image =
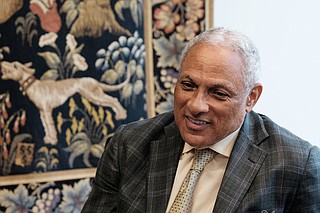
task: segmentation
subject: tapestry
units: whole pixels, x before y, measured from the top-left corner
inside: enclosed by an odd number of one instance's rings
[[[187,42],[196,35],[211,25],[212,3],[208,0],[65,0],[0,0],[0,180],[0,212],[80,212],[90,190],[90,180],[94,177],[95,169],[106,145],[119,125],[147,118],[173,108],[173,89],[177,80],[179,58],[182,50]]]
[[[91,178],[85,178],[81,179],[59,181],[39,182],[32,182],[27,184],[11,185],[0,191],[1,200],[1,205],[5,207],[2,212],[17,213],[28,212],[49,213],[53,212],[58,213],[69,213],[80,212],[91,190],[90,182]]]
[[[209,23],[212,10],[210,5],[210,1],[194,0],[175,0],[167,1],[163,0],[153,1],[154,2],[162,2],[159,4],[154,4],[152,9],[153,13],[152,45],[154,53],[154,65],[153,69],[154,75],[154,94],[152,102],[154,102],[155,106],[154,113],[157,114],[173,109],[173,93],[175,84],[177,81],[180,57],[181,53],[187,42],[198,34],[211,24]]]

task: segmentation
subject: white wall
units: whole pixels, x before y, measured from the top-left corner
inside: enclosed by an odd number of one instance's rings
[[[264,86],[264,90],[260,99],[254,110],[267,115],[276,122],[294,133],[316,145],[320,146],[320,33],[320,0],[315,0],[214,0],[214,26],[222,26],[240,31],[250,37],[259,48],[262,62],[262,74],[261,79]]]

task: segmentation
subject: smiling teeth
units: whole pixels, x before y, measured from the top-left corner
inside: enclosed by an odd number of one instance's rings
[[[200,125],[206,124],[208,122],[201,121],[197,121],[190,118],[189,119],[190,121],[195,124]]]

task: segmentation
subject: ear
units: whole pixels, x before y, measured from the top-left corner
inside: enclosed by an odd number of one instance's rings
[[[245,108],[246,112],[250,112],[253,108],[257,102],[261,94],[263,89],[262,84],[258,83],[257,83],[250,92],[246,100],[246,106]]]

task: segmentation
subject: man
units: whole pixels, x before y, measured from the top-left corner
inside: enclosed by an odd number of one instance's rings
[[[93,181],[92,191],[84,207],[83,212],[222,212],[320,212],[320,150],[276,124],[266,116],[255,113],[252,109],[257,102],[262,92],[262,85],[258,82],[259,60],[258,52],[253,43],[245,36],[239,33],[221,28],[207,30],[189,42],[182,54],[180,71],[174,94],[174,111],[158,115],[152,118],[119,127],[112,140],[107,146],[98,166],[96,177]],[[180,188],[184,185],[184,179],[188,176],[195,157],[199,150],[207,150],[212,156],[204,166],[197,181],[188,181],[196,184],[187,196],[189,200],[184,202],[186,195],[181,196]],[[185,204],[189,210],[184,211],[179,202]]]

